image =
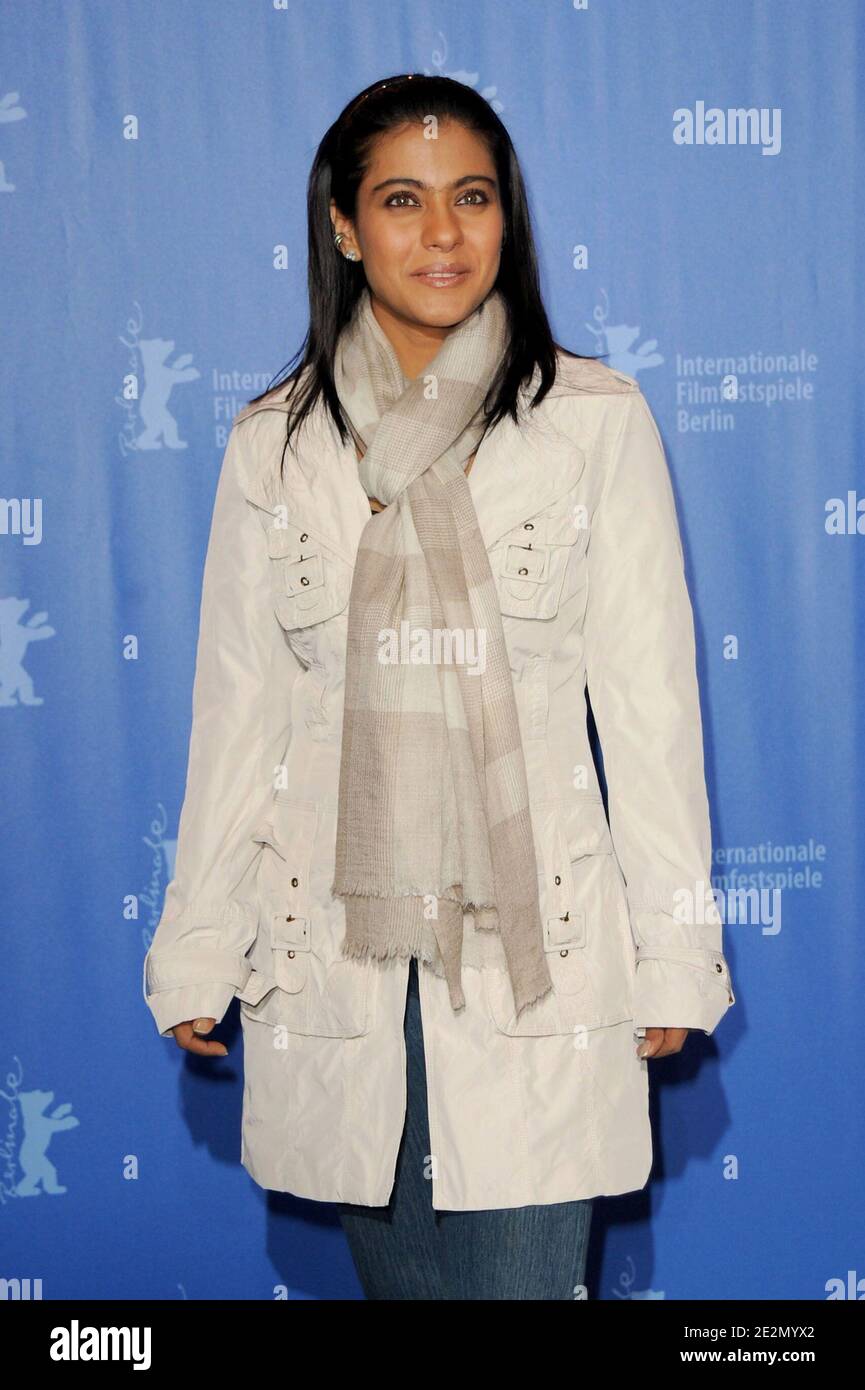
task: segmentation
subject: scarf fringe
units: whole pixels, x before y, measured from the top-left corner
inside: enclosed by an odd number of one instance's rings
[[[342,944],[342,953],[346,958],[387,960],[415,958],[427,965],[441,978],[446,978],[443,962],[437,952],[432,954],[422,946],[418,949],[391,942],[383,948],[374,948],[367,942],[348,942],[344,940]],[[538,991],[522,1004],[516,1014],[517,1019],[521,1018],[527,1009],[532,1009],[551,993],[552,983],[540,987]],[[503,964],[497,966],[487,962],[471,960],[463,956],[460,967],[476,970],[481,972],[487,969],[498,969],[500,973],[508,974],[507,967]]]
[[[448,899],[427,889],[412,887],[391,892],[368,887],[364,884],[356,883],[349,887],[338,890],[332,882],[330,891],[333,897],[343,898],[350,897],[377,898],[384,900],[390,900],[403,897],[428,898],[433,896],[443,902],[455,902],[457,899]],[[496,909],[496,904],[491,901],[481,903],[463,903],[463,911],[473,915]],[[487,929],[497,930],[497,926],[486,923]]]
[[[341,947],[343,956],[355,958],[371,957],[382,960],[401,958],[416,958],[428,964],[435,964],[435,956],[422,946],[420,948],[394,942],[390,942],[383,948],[375,946],[366,941],[357,941],[349,942],[344,939]]]
[[[537,1005],[539,1001],[547,997],[551,992],[553,988],[552,983],[548,985],[544,986],[534,995],[529,999],[523,1002],[522,1006],[515,1013],[515,1018],[520,1019],[525,1011]]]

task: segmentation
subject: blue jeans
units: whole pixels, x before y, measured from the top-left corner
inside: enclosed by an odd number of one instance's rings
[[[534,1206],[472,1211],[435,1211],[431,1204],[431,1181],[424,1175],[430,1149],[426,1094],[426,1077],[416,959],[411,959],[404,1026],[407,1056],[407,1114],[396,1165],[394,1188],[387,1208],[338,1202],[338,1212],[366,1298],[384,1300],[433,1299],[456,1300],[573,1300],[584,1278],[593,1199]]]

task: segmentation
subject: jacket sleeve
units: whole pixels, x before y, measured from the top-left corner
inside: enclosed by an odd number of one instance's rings
[[[711,885],[711,829],[706,787],[693,620],[673,491],[663,446],[654,418],[640,389],[621,397],[623,419],[593,519],[587,555],[589,577],[585,630],[585,650],[588,688],[603,753],[612,841],[625,881],[630,924],[636,956],[634,1027],[682,1027],[711,1033],[735,998],[722,948],[722,927]]]
[[[244,493],[248,477],[241,425],[234,424],[228,439],[217,486],[203,576],[185,793],[179,820],[174,876],[167,886],[162,914],[143,964],[143,994],[162,1036],[169,1037],[174,1024],[206,1015],[221,1020],[235,993],[243,989],[251,970],[246,954],[258,930],[256,875],[261,846],[252,836],[273,798],[275,766],[283,759],[289,736],[291,686],[301,666],[286,642],[275,613],[264,526]]]

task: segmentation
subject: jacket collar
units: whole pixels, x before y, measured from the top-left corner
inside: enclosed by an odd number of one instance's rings
[[[549,417],[555,408],[548,397],[521,428],[508,416],[482,441],[467,479],[485,546],[490,550],[503,536],[549,510],[576,486],[585,468],[586,458],[576,441],[557,429]],[[258,506],[272,513],[283,499],[292,521],[354,565],[361,533],[373,514],[359,478],[354,441],[342,443],[331,415],[320,407],[295,438],[295,448],[286,452],[285,481],[277,495],[269,469],[261,467],[249,477],[245,494]],[[234,423],[262,411],[279,411],[284,418],[288,407],[280,400],[267,398],[240,411]]]

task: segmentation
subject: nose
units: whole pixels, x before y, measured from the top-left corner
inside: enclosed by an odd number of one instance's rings
[[[433,199],[424,222],[422,233],[424,247],[449,250],[461,240],[460,223],[455,211],[444,200],[440,205]]]

